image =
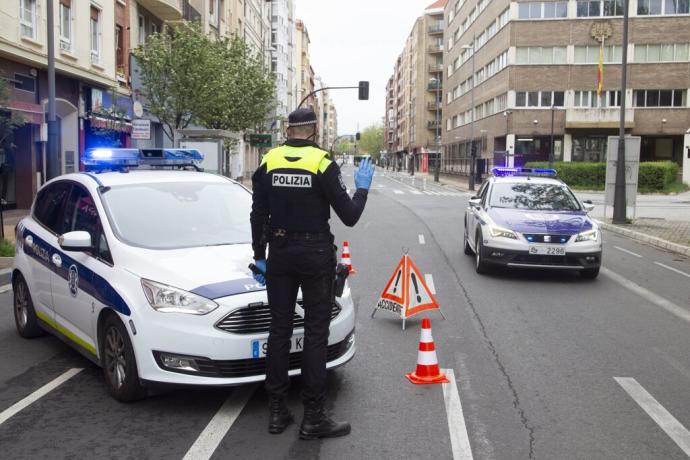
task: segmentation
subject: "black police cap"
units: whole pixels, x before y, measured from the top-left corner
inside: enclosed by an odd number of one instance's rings
[[[295,127],[302,126],[313,125],[317,124],[317,117],[314,111],[310,109],[305,108],[301,108],[296,110],[289,114],[288,119],[288,127]]]

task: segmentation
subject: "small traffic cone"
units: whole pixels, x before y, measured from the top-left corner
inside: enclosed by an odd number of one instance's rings
[[[352,265],[350,252],[349,245],[348,241],[343,241],[343,250],[341,258],[341,264],[346,265],[348,268],[349,274],[356,274],[357,272]]]
[[[415,372],[406,374],[406,377],[414,384],[426,384],[447,383],[450,381],[440,371],[431,330],[430,320],[426,317],[422,321],[422,325],[417,364]]]

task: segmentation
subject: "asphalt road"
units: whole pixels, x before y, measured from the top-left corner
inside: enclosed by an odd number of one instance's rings
[[[118,404],[106,394],[99,369],[53,337],[25,341],[14,332],[10,291],[0,294],[0,438],[1,458],[200,458],[285,459],[464,458],[462,439],[467,436],[473,458],[519,459],[604,458],[627,459],[683,459],[690,453],[690,261],[610,234],[605,235],[604,269],[597,280],[586,281],[571,273],[499,272],[485,277],[475,274],[472,258],[462,254],[462,218],[469,194],[431,185],[424,192],[379,175],[372,190],[365,215],[354,230],[334,225],[338,241],[349,240],[354,264],[359,273],[351,279],[357,309],[357,357],[346,366],[331,373],[329,404],[336,416],[353,422],[353,434],[344,438],[314,442],[298,441],[296,425],[277,437],[266,433],[266,395],[260,386],[236,389],[182,389],[162,391],[146,400],[132,404]],[[457,385],[414,386],[403,377],[415,367],[421,318],[410,319],[404,332],[397,317],[382,311],[372,320],[370,314],[405,247],[423,273],[430,275],[446,320],[435,311],[429,314],[441,367],[452,370]],[[71,369],[84,369],[5,420],[6,410]],[[293,380],[290,405],[300,420],[299,379]],[[450,403],[456,390],[462,405]]]

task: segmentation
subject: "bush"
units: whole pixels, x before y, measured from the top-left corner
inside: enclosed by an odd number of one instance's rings
[[[553,167],[557,170],[559,177],[571,187],[592,190],[605,190],[606,163],[566,162],[554,162]],[[659,192],[664,191],[676,182],[679,168],[676,163],[668,161],[658,162],[641,162],[638,179],[638,188],[640,192]],[[547,162],[529,162],[524,167],[541,168],[549,167]]]
[[[3,239],[0,243],[0,257],[13,257],[15,254],[15,245],[11,242],[7,240]]]

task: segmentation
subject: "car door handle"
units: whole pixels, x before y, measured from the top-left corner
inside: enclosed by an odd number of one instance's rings
[[[56,267],[60,268],[62,264],[62,260],[60,255],[58,254],[53,254],[52,258],[51,259],[53,263]]]

